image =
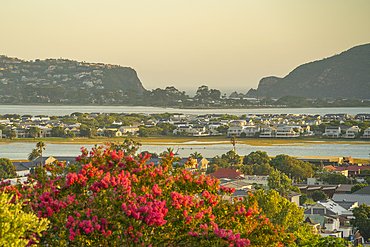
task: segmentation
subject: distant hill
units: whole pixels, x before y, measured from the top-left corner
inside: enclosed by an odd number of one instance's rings
[[[277,98],[287,95],[301,96],[307,98],[345,98],[370,99],[370,44],[366,44],[354,47],[338,55],[301,65],[296,68],[283,78],[275,77],[266,77],[261,79],[257,89],[252,89],[246,94],[250,97],[255,97],[268,96]]]
[[[133,89],[140,93],[145,90],[134,69],[117,65],[113,65],[100,63],[93,63],[81,62],[65,59],[50,59],[29,61],[0,55],[0,96],[11,95],[11,100],[24,103],[31,102],[53,102],[58,103],[62,102],[79,103],[78,98],[82,97],[89,98],[89,102],[103,97],[107,98],[114,94],[118,97],[123,95],[127,89]]]

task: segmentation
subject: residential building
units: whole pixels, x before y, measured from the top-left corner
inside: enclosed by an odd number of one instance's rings
[[[370,128],[369,126],[366,130],[365,128],[362,138],[366,138],[366,139],[370,138]]]
[[[358,126],[353,126],[351,127],[346,130],[346,135],[345,133],[344,138],[352,139],[356,138],[356,137],[360,130]]]
[[[325,133],[323,135],[327,136],[329,138],[339,138],[341,134],[341,127],[337,126],[332,126],[330,127],[326,127],[325,129]]]
[[[298,131],[296,132],[292,126],[279,126],[277,129],[276,133],[276,137],[279,138],[288,138],[299,137],[299,135],[300,135]]]

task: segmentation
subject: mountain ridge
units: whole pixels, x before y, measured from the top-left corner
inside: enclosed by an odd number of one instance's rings
[[[98,100],[103,94],[105,98],[114,94],[118,97],[128,90],[133,89],[141,93],[146,90],[138,77],[137,73],[133,68],[110,64],[81,62],[67,59],[48,59],[42,60],[38,59],[29,61],[20,59],[15,57],[9,57],[5,55],[0,55],[0,95],[13,95],[16,101],[25,102],[46,102],[64,102],[71,102],[76,101],[76,97],[82,97],[81,92],[84,92],[84,97],[96,98]]]
[[[307,98],[351,98],[368,99],[370,94],[370,43],[353,47],[339,54],[329,57],[300,65],[293,69],[289,74],[282,78],[272,76],[261,78],[257,89],[250,89],[247,94],[249,97],[280,97],[288,95],[300,96]]]

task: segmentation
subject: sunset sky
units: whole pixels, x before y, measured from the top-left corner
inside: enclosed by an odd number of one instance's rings
[[[370,0],[312,0],[308,1],[288,0],[195,0],[178,1],[174,0],[48,0],[7,0],[0,3],[0,54],[25,59],[66,58],[81,61],[117,64],[134,68],[146,89],[170,86],[192,93],[201,85],[219,89],[226,94],[235,91],[246,93],[251,87],[256,88],[260,79],[267,76],[276,76],[283,77],[299,65],[334,55],[360,44],[370,43]]]

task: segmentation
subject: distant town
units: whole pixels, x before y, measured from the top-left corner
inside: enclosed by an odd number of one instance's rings
[[[308,138],[312,137],[327,138],[362,139],[370,139],[370,114],[359,114],[352,116],[345,114],[308,115],[304,114],[270,114],[240,115],[242,116],[219,114],[191,115],[182,115],[173,113],[153,114],[85,113],[75,113],[64,116],[38,116],[11,114],[0,115],[0,137],[4,139],[23,138],[44,138],[53,137],[76,138],[112,137],[135,136],[143,137],[158,136],[191,136],[195,137],[222,136],[244,138]]]

